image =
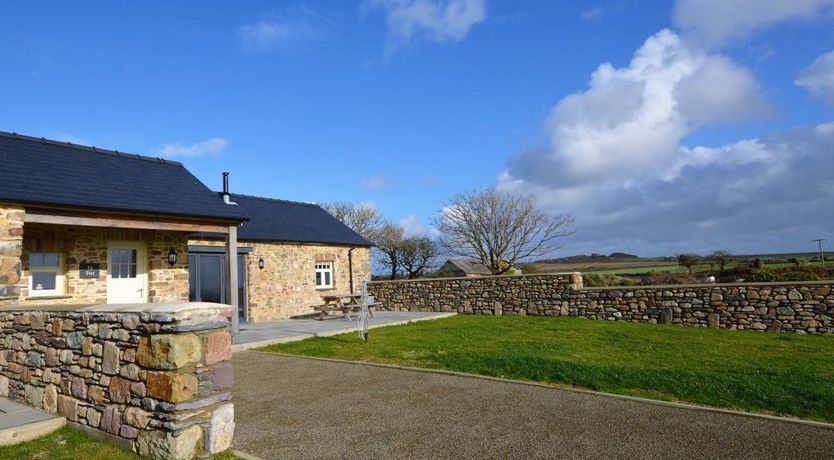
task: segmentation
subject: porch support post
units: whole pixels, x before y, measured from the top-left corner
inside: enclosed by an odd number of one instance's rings
[[[227,284],[226,289],[228,301],[232,308],[231,322],[232,326],[231,334],[233,343],[236,341],[239,331],[239,310],[238,285],[237,230],[237,226],[230,226],[226,235],[226,275]]]

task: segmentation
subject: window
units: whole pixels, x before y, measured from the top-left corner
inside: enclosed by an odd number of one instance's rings
[[[64,294],[64,272],[61,254],[55,253],[31,253],[29,257],[29,296],[52,296]]]
[[[333,273],[332,262],[318,262],[315,266],[315,283],[317,289],[324,289],[333,287]]]
[[[117,249],[115,248],[111,250],[110,277],[113,278],[137,278],[137,249]]]

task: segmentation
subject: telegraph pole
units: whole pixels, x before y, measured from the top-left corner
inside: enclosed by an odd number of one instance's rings
[[[827,241],[827,239],[821,238],[817,238],[819,239],[814,239],[810,241],[818,243],[821,261],[822,266],[826,265],[825,264],[824,251],[823,253],[822,243]]]

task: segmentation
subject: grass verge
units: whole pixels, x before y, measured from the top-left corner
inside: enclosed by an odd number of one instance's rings
[[[515,379],[561,384],[620,394],[672,401],[684,401],[711,406],[834,422],[834,338],[628,323],[619,323],[570,318],[458,316],[452,318],[374,329],[368,343],[363,343],[355,333],[264,347],[262,351],[439,369]]]
[[[71,430],[67,428],[62,428],[46,436],[27,442],[11,446],[0,447],[0,460],[75,460],[79,459],[90,460],[139,460],[147,458],[123,450],[110,443],[98,441],[83,433]],[[213,458],[217,460],[232,460],[236,458],[232,453],[227,451]]]

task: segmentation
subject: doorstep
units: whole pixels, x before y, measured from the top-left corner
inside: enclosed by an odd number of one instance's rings
[[[22,404],[0,397],[0,446],[8,446],[36,439],[64,426],[66,422],[65,418]]]

